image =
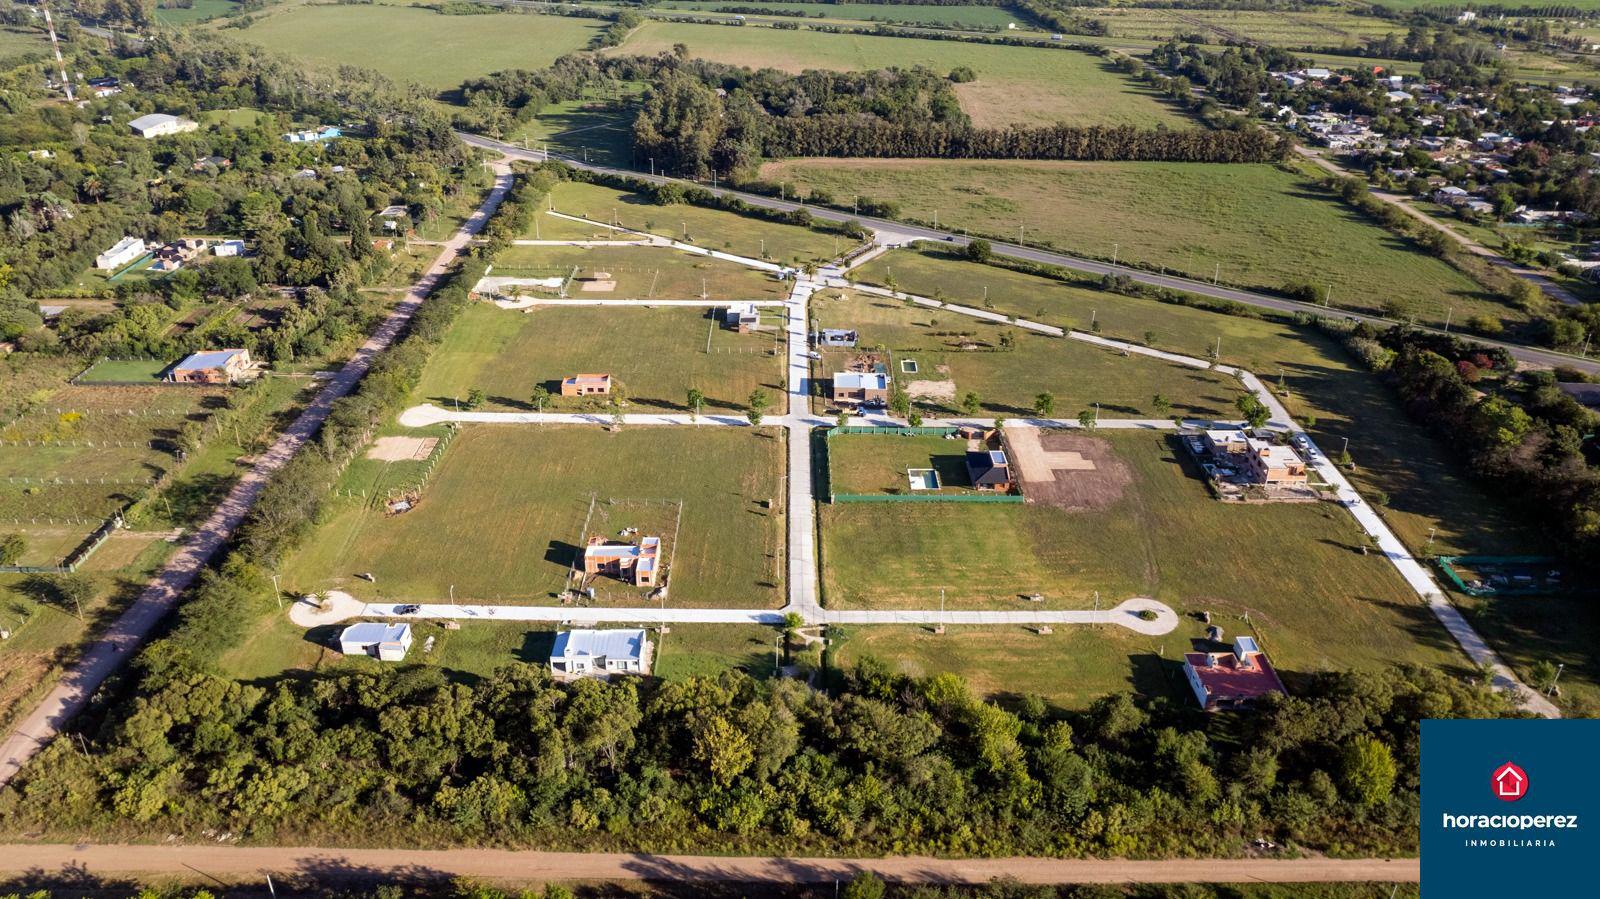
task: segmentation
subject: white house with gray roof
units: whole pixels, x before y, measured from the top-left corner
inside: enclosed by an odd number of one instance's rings
[[[549,664],[552,675],[558,678],[571,678],[617,674],[647,674],[651,671],[652,646],[644,629],[612,629],[600,630],[578,629],[559,633],[552,648]]]

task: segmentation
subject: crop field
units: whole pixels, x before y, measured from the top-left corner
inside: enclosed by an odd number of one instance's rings
[[[826,234],[806,228],[723,211],[684,204],[665,206],[654,204],[646,196],[581,182],[562,182],[551,192],[549,206],[560,212],[600,222],[612,222],[633,230],[644,231],[745,257],[762,258],[785,263],[795,263],[832,258],[847,252],[856,244],[848,238]],[[544,215],[540,217],[539,234],[547,239],[581,239],[603,234],[606,230],[564,220],[579,232],[576,237],[552,237],[548,231],[555,217]],[[626,235],[609,232],[608,239],[626,239]]]
[[[651,21],[639,28],[613,53],[655,55],[683,42],[694,56],[730,64],[798,72],[811,68],[856,71],[921,65],[942,73],[963,64],[977,72],[978,80],[956,86],[963,108],[977,125],[999,127],[1014,124],[1045,124],[1061,121],[1078,124],[1191,127],[1195,124],[1155,95],[1113,70],[1108,61],[1085,53],[1063,49],[1025,48],[915,39]]]
[[[693,386],[703,391],[706,414],[743,410],[752,391],[763,388],[774,398],[783,391],[783,362],[777,328],[740,334],[723,328],[699,307],[618,308],[614,307],[537,307],[524,311],[506,310],[481,302],[465,310],[427,367],[418,392],[429,401],[446,407],[464,398],[473,386],[485,390],[487,410],[532,410],[531,390],[542,383],[553,396],[542,405],[546,411],[571,411],[591,408],[594,398],[559,397],[559,379],[583,372],[609,372],[622,386],[628,411],[686,411],[686,391]]]
[[[784,299],[788,293],[787,284],[770,274],[731,262],[662,247],[629,247],[511,246],[495,259],[492,276],[543,278],[569,275],[576,269],[578,279],[599,279],[597,273],[608,273],[615,289],[585,291],[581,280],[574,283],[569,292],[571,298],[606,299],[705,299],[714,302]]]
[[[837,645],[835,658],[841,667],[852,668],[867,656],[885,662],[892,671],[917,677],[949,673],[961,675],[976,695],[1007,704],[1026,694],[1036,694],[1057,708],[1077,711],[1104,694],[1131,691],[1146,696],[1168,696],[1183,702],[1193,702],[1182,671],[1181,655],[1190,649],[1190,640],[1203,638],[1203,626],[1193,619],[1183,619],[1179,631],[1159,637],[1142,636],[1120,627],[1058,626],[1051,635],[1020,627],[948,626],[946,634],[936,635],[929,627],[901,626],[850,627]],[[1225,625],[1230,640],[1239,627]]]
[[[1382,310],[1386,302],[1420,322],[1442,323],[1452,310],[1455,321],[1484,312],[1512,324],[1525,320],[1523,314],[1482,291],[1468,276],[1385,231],[1358,212],[1328,197],[1300,176],[1266,165],[1040,162],[950,162],[926,160],[796,160],[763,166],[764,179],[784,178],[846,198],[853,194],[898,202],[904,215],[926,221],[935,218],[944,226],[1047,243],[1059,249],[1203,279],[1267,290],[1280,290],[1290,283],[1309,283],[1330,294],[1333,305],[1368,311]]]
[[[439,90],[456,87],[467,79],[506,69],[541,69],[560,56],[584,48],[604,24],[596,20],[548,16],[512,14],[445,16],[428,9],[382,5],[306,5],[271,12],[249,28],[227,32],[232,36],[324,66],[352,65],[372,69],[398,81],[408,81]]]
[[[1127,356],[1080,341],[1054,337],[924,307],[911,307],[882,297],[829,291],[816,296],[810,310],[820,327],[857,329],[862,346],[884,345],[889,351],[891,373],[924,412],[940,416],[962,414],[961,400],[969,391],[978,394],[981,416],[1032,416],[1035,397],[1048,391],[1055,399],[1055,416],[1070,418],[1098,403],[1106,417],[1236,418],[1234,403],[1242,391],[1231,377],[1135,355]],[[910,251],[893,251],[859,269],[856,276],[881,282],[881,272],[892,271],[900,288],[913,291],[913,283],[956,302],[982,306],[978,298],[953,294],[960,282],[926,277],[924,257]],[[1020,291],[1014,296],[996,288],[989,299],[1006,312],[1053,324],[1088,328],[1087,318],[1080,326],[1052,297],[1073,289],[1061,286],[1045,291]],[[1180,345],[1178,333],[1156,334],[1156,347],[1199,354],[1202,347]],[[827,377],[850,351],[828,350],[817,366],[817,377]],[[1152,402],[1159,393],[1172,405],[1167,413],[1159,413]],[[1012,350],[1001,349],[1001,334],[1009,334],[1015,342]],[[976,267],[971,274],[981,276],[994,269]],[[907,361],[915,364],[915,373],[905,371]],[[1092,302],[1097,293],[1080,290]]]
[[[1084,15],[1105,22],[1111,37],[1163,41],[1176,35],[1201,35],[1206,43],[1235,42],[1258,42],[1287,47],[1360,47],[1363,38],[1380,38],[1390,32],[1404,38],[1406,27],[1374,17],[1364,17],[1336,9],[1308,12],[1278,11],[1159,9],[1113,7],[1081,11]]]
[[[1097,435],[1133,473],[1122,499],[1099,511],[1069,511],[1037,505],[868,504],[823,506],[822,520],[825,603],[834,608],[932,608],[944,590],[949,608],[1090,608],[1095,600],[1111,605],[1134,595],[1154,596],[1184,613],[1206,610],[1223,616],[1231,633],[1246,613],[1281,667],[1297,671],[1392,663],[1399,660],[1456,667],[1464,662],[1443,630],[1383,558],[1359,553],[1360,532],[1346,512],[1330,504],[1227,505],[1214,500],[1167,434],[1102,431]],[[1023,600],[1035,591],[1044,595],[1041,604]]]
[[[783,528],[777,497],[784,438],[773,432],[743,428],[629,428],[610,432],[591,427],[468,426],[453,440],[414,510],[394,517],[358,499],[341,499],[317,533],[284,569],[285,588],[300,592],[342,588],[366,600],[435,601],[453,593],[457,600],[547,605],[556,602],[586,534],[614,536],[626,526],[664,535],[672,606],[774,608],[782,604]],[[655,607],[627,584],[603,579],[595,584],[600,604]],[[373,572],[375,584],[354,577],[358,572]]]
[[[727,0],[667,0],[655,8],[662,10],[684,10],[717,11],[730,5],[753,9],[804,13],[806,18],[962,26],[999,27],[1014,23],[1020,28],[1033,28],[1027,22],[1004,8],[993,6],[945,6],[902,4],[889,5],[866,3],[808,3],[756,1],[731,3]]]

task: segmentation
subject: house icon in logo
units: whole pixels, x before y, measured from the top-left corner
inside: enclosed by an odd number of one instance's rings
[[[1513,762],[1506,762],[1494,771],[1492,778],[1492,788],[1494,796],[1504,801],[1517,801],[1526,795],[1529,785],[1528,777],[1525,771]]]

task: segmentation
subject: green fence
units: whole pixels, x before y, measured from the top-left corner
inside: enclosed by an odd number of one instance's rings
[[[1440,555],[1436,560],[1441,571],[1457,590],[1472,596],[1521,596],[1546,594],[1565,590],[1559,579],[1533,574],[1514,573],[1511,569],[1553,570],[1558,563],[1555,558],[1543,556],[1506,556],[1472,555],[1448,556]],[[1472,584],[1466,583],[1457,570],[1458,566],[1475,569],[1488,576],[1488,580]]]
[[[866,434],[902,436],[946,436],[957,433],[959,429],[952,427],[914,427],[862,426],[835,426],[824,432],[829,439],[837,435]]]

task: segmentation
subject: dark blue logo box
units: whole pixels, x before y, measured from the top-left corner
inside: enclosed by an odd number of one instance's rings
[[[1525,896],[1600,896],[1600,720],[1536,720],[1427,720],[1422,722],[1421,849],[1422,892],[1425,899]]]

